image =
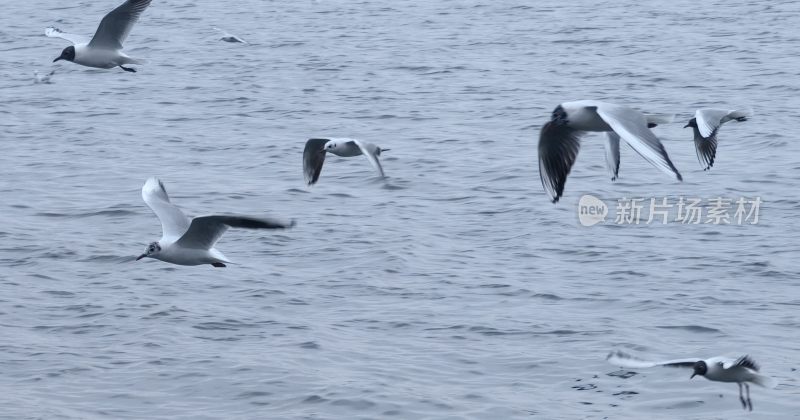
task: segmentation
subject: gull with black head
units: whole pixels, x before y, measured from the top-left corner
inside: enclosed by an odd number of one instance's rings
[[[252,229],[282,229],[294,226],[294,221],[289,222],[235,215],[217,215],[199,216],[190,220],[178,207],[171,203],[163,184],[159,179],[152,177],[147,180],[142,189],[142,198],[160,220],[163,234],[161,239],[148,245],[145,252],[135,259],[138,260],[147,257],[179,265],[197,265],[210,264],[215,267],[225,267],[230,262],[221,252],[213,247],[229,227]]]
[[[632,368],[646,368],[658,366],[686,368],[692,368],[693,372],[690,379],[696,376],[702,376],[711,381],[724,382],[736,382],[739,387],[739,397],[744,409],[753,409],[750,393],[749,382],[763,387],[772,388],[776,385],[772,378],[759,373],[759,367],[755,361],[747,355],[736,358],[731,358],[719,356],[706,359],[696,358],[679,359],[660,362],[652,362],[639,359],[618,350],[607,355],[607,360],[612,364],[623,367]],[[743,384],[746,391],[746,399],[743,393]]]
[[[716,153],[718,143],[717,138],[718,131],[722,124],[731,121],[735,121],[742,122],[747,120],[750,114],[748,111],[726,110],[705,108],[696,110],[694,117],[690,119],[684,128],[691,127],[693,128],[695,146],[698,159],[705,170],[709,170],[713,165]]]
[[[671,161],[661,142],[650,129],[656,125],[657,118],[650,117],[634,109],[614,104],[591,100],[582,100],[563,103],[557,106],[552,113],[550,121],[544,124],[540,132],[538,148],[540,177],[543,187],[554,203],[562,196],[567,177],[576,159],[580,145],[580,139],[585,132],[606,132],[606,161],[613,180],[617,178],[619,169],[619,149],[620,137],[646,160],[659,169],[681,181],[682,177]]]
[[[66,33],[54,27],[48,27],[44,33],[49,37],[57,37],[71,41],[73,45],[66,47],[54,61],[64,60],[90,67],[107,69],[119,67],[128,72],[136,72],[134,68],[123,66],[127,64],[143,64],[141,60],[133,58],[122,52],[124,42],[142,13],[150,4],[152,0],[128,0],[107,14],[102,20],[94,35],[91,39],[84,36]]]
[[[319,178],[326,155],[328,152],[341,157],[348,157],[364,155],[370,163],[383,179],[385,175],[381,165],[378,159],[382,151],[386,151],[390,149],[383,149],[371,143],[349,138],[312,138],[307,141],[304,149],[303,158],[303,167],[305,180],[308,186],[315,184]]]

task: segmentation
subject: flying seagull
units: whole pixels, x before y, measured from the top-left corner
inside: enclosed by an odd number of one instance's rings
[[[212,28],[221,34],[221,38],[219,38],[219,40],[232,43],[240,43],[247,44],[247,42],[241,38],[228,32],[223,30],[216,27]]]
[[[327,151],[341,157],[349,157],[361,155],[363,154],[372,165],[382,178],[385,176],[381,165],[378,158],[382,152],[390,149],[382,149],[376,145],[358,140],[346,138],[312,138],[307,141],[305,147],[303,155],[303,165],[305,180],[309,186],[316,183],[320,175]]]
[[[55,70],[52,70],[48,73],[44,75],[39,74],[38,70],[34,70],[34,84],[48,84],[52,83],[51,77],[55,74]]]
[[[117,66],[126,71],[135,72],[134,68],[124,67],[125,64],[143,64],[141,60],[134,59],[122,52],[123,43],[142,13],[150,4],[152,0],[128,0],[106,15],[102,20],[94,36],[90,39],[81,35],[69,34],[54,27],[47,27],[44,34],[50,37],[57,37],[65,39],[73,43],[73,45],[65,48],[60,55],[53,61],[65,60],[90,67],[109,69]]]
[[[253,229],[282,229],[294,226],[294,221],[288,223],[281,221],[241,216],[210,215],[196,217],[189,220],[178,207],[171,203],[163,184],[159,179],[152,177],[147,180],[142,189],[142,197],[161,222],[163,234],[161,240],[149,244],[144,253],[135,259],[138,260],[148,257],[179,265],[195,265],[210,264],[215,267],[225,267],[230,262],[221,252],[213,247],[229,227]]]
[[[717,134],[721,125],[732,120],[742,122],[748,120],[749,112],[733,110],[725,110],[704,108],[696,110],[694,117],[690,119],[684,128],[692,127],[694,134],[694,140],[697,156],[699,161],[705,170],[709,170],[713,165],[717,147]]]
[[[753,383],[763,387],[772,388],[776,385],[772,378],[759,374],[759,367],[753,359],[746,355],[738,358],[714,357],[706,359],[692,358],[674,360],[659,362],[651,362],[642,360],[618,350],[607,355],[607,359],[611,364],[631,368],[646,368],[658,366],[692,368],[693,372],[690,379],[696,376],[702,376],[711,381],[726,382],[736,382],[739,387],[739,397],[744,409],[752,410],[752,402],[750,398],[750,392],[749,383]],[[742,392],[742,384],[746,390],[746,399]]]
[[[614,104],[591,100],[583,100],[563,103],[557,106],[552,113],[550,121],[544,124],[541,130],[538,148],[540,177],[544,188],[555,204],[562,195],[567,177],[575,161],[580,145],[580,138],[586,132],[606,132],[606,161],[613,180],[617,178],[619,167],[619,142],[621,138],[643,157],[657,168],[681,181],[682,177],[671,161],[661,142],[649,128],[656,126],[656,118],[651,118],[634,109]]]

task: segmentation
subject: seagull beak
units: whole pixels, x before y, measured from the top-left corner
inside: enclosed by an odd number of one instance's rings
[[[691,379],[696,376],[697,373],[695,372],[690,376],[690,380]]]
[[[52,61],[55,62],[56,62],[62,59],[62,56],[61,56],[57,57],[57,58]]]
[[[147,254],[143,254],[139,256],[136,258],[136,262],[137,261],[147,256]]]
[[[688,124],[686,125],[682,128],[686,128],[691,126]]]

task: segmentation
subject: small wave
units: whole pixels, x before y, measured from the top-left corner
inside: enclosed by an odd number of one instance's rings
[[[679,329],[699,333],[717,333],[721,335],[722,331],[714,328],[707,327],[695,325],[680,325],[676,326],[656,326],[656,328],[667,329]]]

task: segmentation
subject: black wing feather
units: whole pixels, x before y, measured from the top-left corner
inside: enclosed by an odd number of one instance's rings
[[[703,137],[696,126],[693,126],[694,138],[698,160],[705,170],[709,170],[713,165],[716,153],[717,145],[717,135],[718,129],[714,130],[709,137],[705,138]]]
[[[741,357],[735,361],[733,366],[738,366],[748,368],[754,371],[759,372],[759,367],[755,361],[748,356],[750,355],[746,355]]]
[[[303,162],[304,174],[307,185],[312,185],[316,183],[321,173],[322,167],[324,163],[326,152],[323,147],[330,139],[322,139],[316,138],[314,139],[309,139],[305,146],[303,156]]]
[[[553,203],[557,202],[563,193],[567,177],[576,159],[579,150],[581,132],[572,129],[564,125],[552,121],[543,125],[538,146],[540,178],[545,191],[551,196]]]

